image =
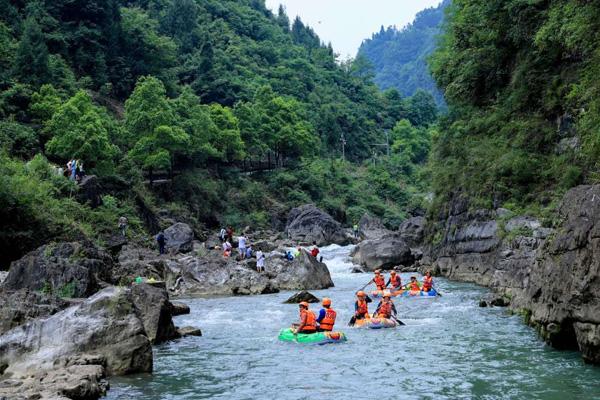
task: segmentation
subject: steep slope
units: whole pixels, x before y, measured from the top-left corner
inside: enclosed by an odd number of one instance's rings
[[[437,38],[441,32],[445,9],[450,4],[450,0],[444,0],[438,7],[426,9],[418,13],[412,23],[400,29],[393,26],[386,29],[382,26],[380,31],[364,41],[358,52],[358,56],[365,56],[372,64],[375,71],[374,80],[381,89],[397,88],[403,96],[411,96],[419,89],[432,93],[438,105],[442,105],[444,102],[442,94],[438,89],[429,71],[427,60],[436,47]]]

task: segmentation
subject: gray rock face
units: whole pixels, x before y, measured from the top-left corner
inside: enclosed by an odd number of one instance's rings
[[[202,336],[202,332],[200,328],[199,328],[188,326],[180,328],[177,328],[177,331],[180,337],[195,336]]]
[[[575,187],[565,195],[558,211],[558,224],[554,230],[542,227],[538,220],[528,217],[515,217],[505,220],[508,216],[503,212],[503,235],[497,221],[498,213],[491,211],[469,211],[463,201],[455,201],[448,205],[443,236],[439,243],[433,244],[426,251],[426,258],[433,262],[433,267],[442,274],[453,279],[474,282],[491,287],[504,296],[500,305],[505,305],[510,298],[510,308],[523,311],[529,316],[529,322],[536,327],[544,339],[556,348],[579,349],[585,361],[600,365],[600,227],[600,185]]]
[[[23,324],[35,318],[46,317],[56,313],[67,307],[68,303],[55,296],[25,289],[13,291],[0,290],[0,335],[15,327]]]
[[[187,304],[180,302],[175,301],[171,301],[172,313],[173,317],[174,316],[189,314],[190,312],[190,308]]]
[[[359,222],[359,234],[362,239],[376,239],[380,238],[385,235],[392,233],[384,225],[380,219],[369,214],[365,213],[361,218]]]
[[[305,301],[309,303],[318,303],[320,300],[315,296],[309,292],[307,291],[301,291],[297,293],[296,293],[286,300],[284,303],[289,304],[297,304],[301,302]]]
[[[38,291],[43,289],[61,295],[67,295],[71,297],[86,297],[93,294],[111,280],[112,259],[110,255],[98,249],[89,242],[74,242],[72,243],[61,243],[45,245],[27,254],[22,258],[12,263],[3,287],[10,290],[27,289]]]
[[[271,257],[267,259],[266,268],[267,273],[272,277],[272,284],[280,290],[326,289],[334,286],[328,269],[326,265],[310,255],[307,251],[302,250],[299,256],[290,262],[279,257]]]
[[[158,287],[145,283],[140,284],[134,284],[131,289],[132,300],[135,307],[142,322],[147,336],[153,344],[161,343],[179,337],[172,320],[172,306],[169,300],[168,295],[163,283],[162,287]]]
[[[406,220],[400,225],[399,230],[401,236],[404,241],[412,248],[420,248],[423,244],[425,224],[426,222],[425,218],[421,216],[416,216],[418,217],[413,217]]]
[[[194,235],[193,231],[190,226],[184,223],[179,222],[171,226],[164,231],[165,236],[167,240],[166,245],[167,250],[173,253],[186,253],[192,251],[193,247],[193,243]]]
[[[338,222],[333,219],[330,215],[312,205],[304,205],[290,210],[285,230],[289,237],[296,242],[311,244],[313,241],[320,245],[334,244],[345,245],[351,242],[351,238],[347,234]]]
[[[88,203],[93,209],[101,205],[102,205],[101,190],[102,192],[101,186],[98,179],[96,175],[87,175],[82,178],[78,185],[79,189],[77,193],[77,200],[83,203]]]
[[[367,271],[373,271],[376,269],[392,269],[398,265],[408,266],[413,264],[414,258],[408,245],[401,237],[399,233],[385,235],[385,236],[379,239],[365,240],[358,244],[352,252],[353,262],[360,265]]]
[[[97,293],[83,302],[59,312],[45,319],[37,319],[15,328],[0,336],[0,365],[6,366],[4,374],[12,374],[14,378],[28,376],[33,372],[48,371],[72,365],[74,359],[81,360],[82,356],[89,355],[91,360],[88,364],[102,365],[108,375],[114,375],[141,372],[150,372],[152,368],[152,351],[150,341],[146,335],[143,325],[136,313],[129,290],[121,288],[111,287]]]

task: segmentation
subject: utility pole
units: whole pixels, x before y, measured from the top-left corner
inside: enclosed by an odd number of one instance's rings
[[[343,133],[342,132],[340,139],[342,147],[342,157],[344,161],[345,159],[345,146],[347,142],[346,141]]]
[[[378,146],[385,147],[386,154],[389,159],[390,155],[390,151],[389,134],[389,130],[385,130],[385,135],[386,139],[385,143],[374,143],[370,145],[373,146]],[[374,156],[375,155],[375,151],[373,151]]]

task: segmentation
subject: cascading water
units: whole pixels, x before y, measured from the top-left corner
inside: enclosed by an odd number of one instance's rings
[[[395,299],[399,317],[407,326],[379,331],[353,329],[345,326],[353,313],[354,293],[371,279],[371,274],[351,274],[352,264],[348,256],[352,248],[333,245],[322,249],[322,255],[330,270],[336,286],[328,290],[314,291],[314,295],[331,297],[338,314],[336,329],[346,332],[349,342],[341,344],[317,346],[278,342],[278,330],[297,320],[298,309],[295,305],[281,304],[292,292],[258,296],[183,300],[190,305],[191,314],[175,318],[177,326],[196,325],[202,328],[204,336],[187,338],[155,347],[154,373],[112,379],[108,399],[312,399],[323,397],[334,399],[354,398],[373,399],[387,398],[396,399],[531,399],[600,398],[600,368],[584,365],[577,353],[552,350],[540,341],[532,329],[524,325],[518,316],[511,316],[500,308],[480,309],[476,302],[486,291],[474,285],[436,279],[436,285],[444,297],[434,299]],[[405,283],[411,274],[402,274]]]

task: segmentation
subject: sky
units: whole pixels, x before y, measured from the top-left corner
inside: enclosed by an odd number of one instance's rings
[[[385,27],[395,25],[400,28],[411,22],[419,11],[439,4],[442,0],[266,0],[266,5],[276,13],[279,5],[283,4],[291,21],[298,15],[307,24],[312,27],[324,43],[331,42],[335,51],[343,59],[355,56],[358,49],[363,40],[371,37],[373,33],[379,31],[381,24]]]

